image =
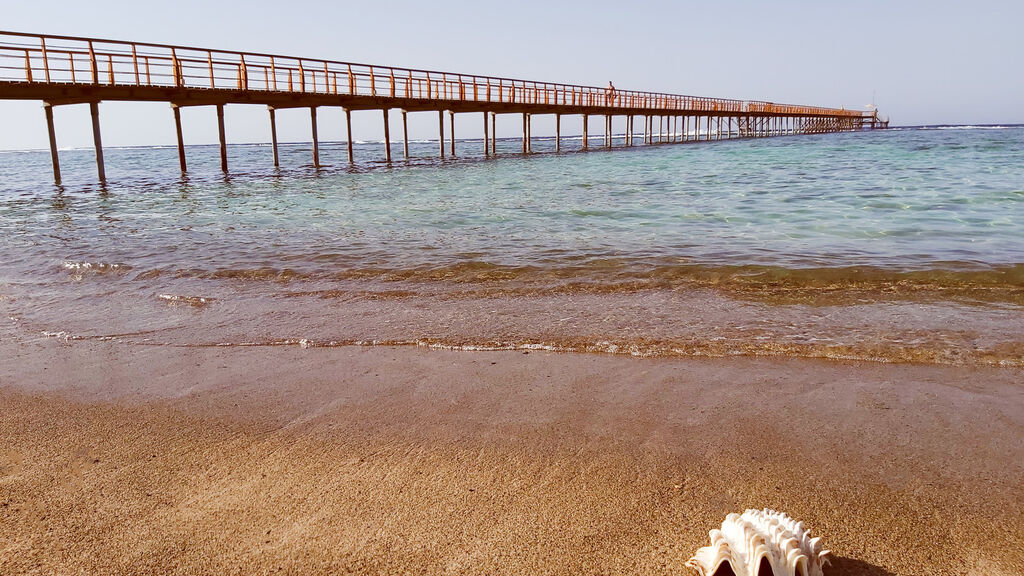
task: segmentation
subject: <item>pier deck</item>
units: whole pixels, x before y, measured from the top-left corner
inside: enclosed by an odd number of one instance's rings
[[[269,108],[275,166],[278,162],[275,109],[310,108],[315,165],[320,165],[316,137],[316,108],[341,107],[346,111],[349,162],[353,161],[351,141],[351,110],[382,110],[385,133],[384,159],[391,161],[389,110],[402,110],[404,152],[408,156],[407,112],[437,112],[439,116],[439,155],[445,156],[444,112],[449,112],[452,127],[455,113],[483,113],[484,153],[492,156],[496,151],[495,117],[498,113],[523,115],[523,153],[530,152],[530,116],[541,114],[556,115],[556,149],[561,150],[560,116],[583,116],[583,149],[588,148],[588,117],[599,116],[604,120],[603,146],[611,147],[611,117],[620,116],[627,118],[626,146],[634,145],[633,125],[637,117],[643,118],[643,144],[857,130],[888,126],[875,112],[626,90],[364,64],[259,53],[228,51],[182,46],[0,31],[0,99],[42,100],[45,104],[55,181],[61,181],[52,110],[52,106],[88,103],[91,109],[99,179],[105,180],[98,103],[102,101],[150,101],[170,103],[175,120],[181,169],[187,169],[179,108],[187,106],[217,106],[222,169],[228,171],[223,107],[229,104],[265,105]],[[455,154],[455,135],[450,133],[450,153]]]

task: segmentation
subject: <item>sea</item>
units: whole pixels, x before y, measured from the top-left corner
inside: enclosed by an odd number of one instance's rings
[[[801,357],[876,362],[1024,366],[1024,126],[931,126],[857,132],[650,145],[626,146],[620,134],[609,151],[594,137],[584,152],[579,138],[563,138],[561,153],[552,138],[534,137],[531,155],[522,155],[520,139],[500,139],[496,158],[484,158],[482,140],[458,140],[455,157],[438,158],[438,142],[412,141],[408,160],[397,142],[387,165],[382,142],[355,143],[356,163],[348,164],[345,142],[320,143],[321,167],[312,166],[310,143],[281,145],[281,169],[274,169],[269,145],[230,145],[228,174],[221,173],[217,146],[188,146],[189,173],[181,175],[175,146],[105,148],[107,183],[97,183],[92,149],[61,150],[63,185],[53,185],[48,150],[0,151],[0,323],[0,337],[24,341],[54,339],[70,347],[83,340],[105,340],[128,346],[218,347],[249,346],[417,346],[465,350],[540,350],[653,357]]]

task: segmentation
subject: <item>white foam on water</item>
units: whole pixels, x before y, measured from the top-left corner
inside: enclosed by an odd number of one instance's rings
[[[156,298],[172,303],[181,303],[196,307],[202,307],[214,302],[213,298],[194,296],[167,294],[158,294]]]
[[[130,266],[118,263],[92,262],[84,261],[63,261],[62,266],[65,270],[82,271],[91,270],[104,271],[129,270]]]
[[[53,338],[65,343],[69,343],[72,339],[73,340],[79,339],[77,337],[65,331],[42,331],[42,336],[49,338]]]

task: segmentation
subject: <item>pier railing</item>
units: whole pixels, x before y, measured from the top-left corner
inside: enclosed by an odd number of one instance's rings
[[[819,116],[863,118],[867,113],[840,109],[615,89],[355,63],[259,53],[218,50],[182,46],[0,31],[0,81],[34,83],[222,90],[252,92],[315,94],[521,105],[528,104],[648,111]]]

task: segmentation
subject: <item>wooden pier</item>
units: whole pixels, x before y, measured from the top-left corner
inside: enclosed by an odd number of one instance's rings
[[[352,110],[382,110],[384,130],[384,160],[392,162],[389,110],[401,110],[404,156],[409,156],[407,121],[408,112],[437,112],[440,157],[456,153],[455,114],[481,114],[484,129],[483,154],[496,156],[496,115],[522,114],[522,153],[531,153],[531,117],[539,114],[556,115],[556,151],[562,151],[561,115],[581,115],[583,122],[582,149],[590,149],[589,119],[600,116],[604,123],[602,147],[612,147],[612,117],[626,118],[625,146],[635,146],[635,120],[641,119],[643,145],[714,140],[849,131],[888,126],[875,112],[624,90],[362,64],[286,56],[145,43],[0,31],[0,99],[43,100],[55,181],[61,182],[52,106],[86,103],[90,104],[98,177],[105,181],[98,102],[104,101],[156,101],[169,103],[174,117],[181,171],[188,169],[179,108],[190,106],[216,106],[222,169],[229,170],[224,119],[225,105],[263,105],[269,109],[274,165],[279,163],[275,110],[285,108],[310,108],[314,166],[320,166],[316,108],[332,106],[345,109],[349,162],[353,162],[351,115]],[[450,132],[446,143],[444,112],[448,112]]]

